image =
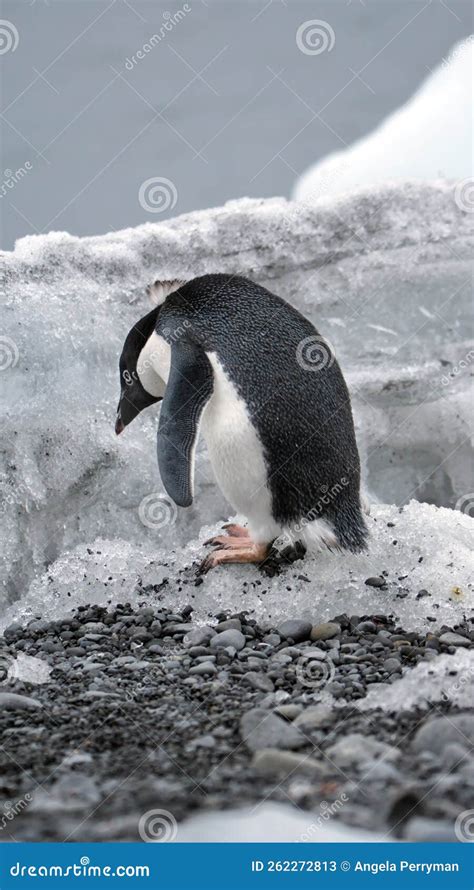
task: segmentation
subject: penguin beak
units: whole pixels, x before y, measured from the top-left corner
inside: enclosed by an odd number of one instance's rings
[[[115,427],[115,431],[116,435],[120,435],[120,434],[124,429],[124,425],[121,418],[119,414],[118,413],[116,420]]]

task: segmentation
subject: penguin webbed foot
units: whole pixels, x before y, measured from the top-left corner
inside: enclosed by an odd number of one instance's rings
[[[213,545],[216,549],[205,557],[198,570],[197,575],[206,574],[209,570],[219,565],[227,563],[253,563],[260,564],[265,561],[271,548],[271,544],[257,544],[252,541],[247,528],[231,523],[223,526],[227,533],[226,535],[218,535],[206,541],[205,545]]]

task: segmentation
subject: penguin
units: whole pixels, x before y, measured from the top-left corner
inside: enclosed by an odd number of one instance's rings
[[[301,541],[307,549],[322,547],[358,552],[366,548],[368,533],[361,509],[360,463],[348,390],[332,349],[309,320],[279,296],[246,278],[228,274],[208,274],[189,281],[156,282],[147,289],[155,307],[135,324],[126,337],[119,363],[121,393],[117,413],[115,432],[119,434],[143,409],[162,401],[157,434],[158,465],[165,491],[178,506],[189,507],[193,501],[195,447],[202,433],[218,485],[236,513],[246,516],[246,525],[226,524],[224,532],[205,543],[214,546],[200,565],[200,572],[228,563],[264,563],[276,538],[283,536],[291,542]]]

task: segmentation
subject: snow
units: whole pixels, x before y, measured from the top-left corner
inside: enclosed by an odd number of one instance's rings
[[[254,566],[229,566],[211,571],[200,586],[194,587],[196,569],[206,550],[202,544],[218,527],[203,528],[199,537],[181,548],[156,549],[149,545],[137,546],[123,540],[99,539],[63,555],[39,578],[33,581],[27,595],[8,609],[2,619],[0,628],[18,619],[26,620],[37,614],[45,618],[62,616],[72,608],[83,604],[128,602],[175,608],[190,604],[195,608],[193,619],[206,623],[213,614],[226,609],[233,611],[245,610],[270,626],[288,616],[288,587],[291,591],[291,616],[307,617],[315,624],[345,612],[351,615],[395,614],[404,628],[432,630],[444,624],[451,626],[473,611],[472,535],[474,520],[460,512],[412,501],[401,513],[395,506],[375,505],[368,520],[371,537],[369,553],[361,555],[321,552],[287,568],[281,576],[272,578],[258,575]],[[386,589],[368,586],[365,579],[383,574],[386,578]],[[430,595],[416,596],[421,589]]]
[[[206,843],[297,843],[376,843],[394,839],[379,834],[345,826],[330,819],[326,820],[314,813],[297,812],[292,807],[277,803],[264,803],[258,806],[212,813],[202,813],[192,816],[180,824],[175,841],[179,843],[191,843],[202,842],[204,838]]]
[[[164,496],[156,464],[157,408],[145,412],[117,440],[113,430],[118,393],[118,358],[126,332],[149,309],[144,286],[157,278],[187,278],[213,270],[244,274],[278,292],[311,318],[332,343],[352,389],[357,431],[365,466],[366,484],[374,501],[402,504],[413,497],[452,507],[472,491],[469,438],[469,382],[474,354],[468,340],[473,216],[457,205],[452,184],[440,182],[382,187],[318,208],[290,203],[282,199],[233,201],[225,206],[99,237],[77,238],[62,232],[22,238],[11,253],[1,253],[5,290],[0,359],[2,385],[0,474],[2,555],[0,607],[20,599],[40,612],[88,600],[87,586],[92,597],[126,594],[142,571],[157,579],[166,574],[164,562],[188,561],[202,549],[193,543],[202,527],[228,517],[230,510],[217,488],[202,445],[197,456],[195,503],[189,510],[175,511]],[[458,511],[441,520],[452,549],[464,535],[463,517]],[[225,600],[221,573],[195,593]],[[333,561],[339,586],[347,582],[349,562]],[[321,608],[326,616],[340,607],[329,595]],[[463,542],[454,562],[463,576]],[[250,577],[248,569],[232,570],[228,577]],[[317,564],[330,573],[327,554]],[[307,603],[307,590],[300,589],[298,602]],[[58,567],[63,566],[67,583],[58,579]],[[55,581],[47,585],[47,568]],[[443,555],[448,545],[439,541]]]
[[[426,709],[437,703],[448,702],[459,708],[471,708],[474,700],[474,652],[461,649],[452,654],[441,655],[428,663],[422,662],[392,684],[378,684],[370,689],[366,696],[355,705],[361,710],[368,711],[380,708],[385,711],[397,713],[404,710],[408,711],[417,708]]]
[[[472,77],[474,58],[474,36],[455,45],[448,57],[428,77],[406,104],[394,112],[373,131],[348,148],[331,154],[308,169],[297,181],[294,188],[294,199],[313,203],[375,184],[398,179],[415,179],[430,180],[442,177],[460,181],[460,196],[473,210],[472,182],[464,182],[473,176],[473,134],[474,130]]]

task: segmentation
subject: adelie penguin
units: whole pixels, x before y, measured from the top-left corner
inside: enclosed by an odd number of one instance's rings
[[[158,465],[165,490],[178,506],[187,507],[193,502],[194,454],[199,433],[203,435],[218,484],[235,511],[247,518],[247,526],[225,525],[226,533],[207,542],[216,548],[202,561],[201,572],[225,563],[263,563],[274,540],[282,535],[311,549],[316,545],[359,551],[366,546],[367,532],[360,504],[360,466],[348,390],[332,351],[310,322],[283,299],[243,277],[212,273],[187,282],[157,282],[147,289],[156,307],[136,323],[126,338],[120,360],[121,393],[115,429],[119,434],[142,410],[162,400],[157,436]]]

